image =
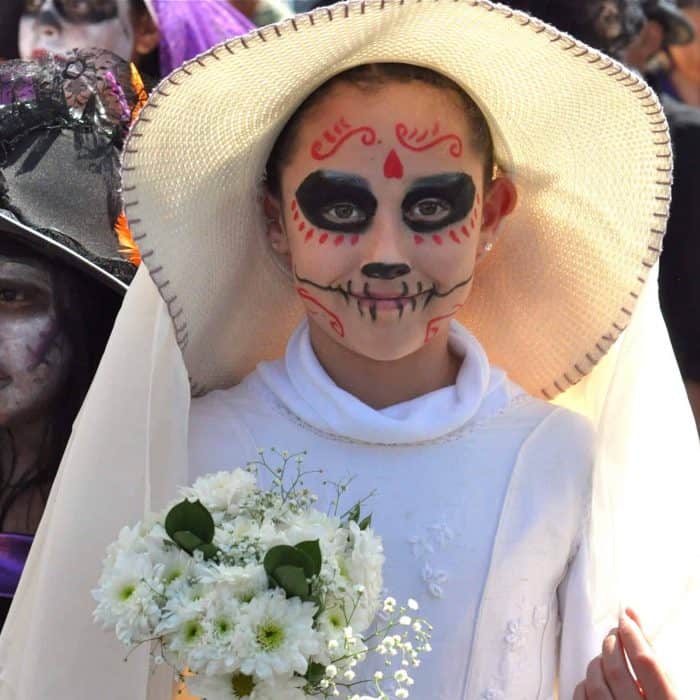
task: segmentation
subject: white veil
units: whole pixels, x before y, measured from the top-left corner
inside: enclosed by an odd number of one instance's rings
[[[175,493],[175,486],[186,481],[187,428],[190,396],[186,374],[166,307],[143,267],[129,290],[97,374],[76,424],[0,643],[0,700],[170,700],[173,678],[162,668],[156,676],[149,675],[147,650],[141,649],[123,663],[124,652],[112,635],[93,625],[91,590],[97,582],[104,550],[123,525],[135,522],[150,510],[161,508]],[[673,671],[683,700],[700,697],[700,683],[695,672],[700,614],[698,575],[700,551],[700,449],[690,411],[658,308],[655,283],[650,281],[622,338],[591,375],[556,400],[590,416],[598,428],[593,518],[594,590],[601,618],[611,611],[607,601],[636,606],[665,664]]]

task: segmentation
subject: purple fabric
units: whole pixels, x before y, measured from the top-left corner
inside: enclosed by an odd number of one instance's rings
[[[249,32],[255,26],[226,0],[187,0],[175,2],[171,0],[151,0],[156,15],[161,36],[160,49],[160,65],[161,77],[165,77],[184,62],[193,58],[223,41]]]
[[[12,598],[15,593],[34,538],[30,535],[0,533],[0,598]]]

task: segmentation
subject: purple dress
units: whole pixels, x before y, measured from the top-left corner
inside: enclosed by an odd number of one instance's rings
[[[2,628],[18,585],[20,577],[29,553],[34,537],[30,535],[7,533],[0,533],[0,629]]]

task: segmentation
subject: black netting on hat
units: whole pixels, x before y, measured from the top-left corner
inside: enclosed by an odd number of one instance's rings
[[[72,129],[79,133],[98,135],[120,149],[136,110],[144,97],[139,86],[133,84],[131,65],[112,53],[101,49],[84,49],[70,53],[65,57],[46,56],[33,61],[9,61],[0,65],[0,167],[9,156],[14,145],[31,132],[40,129]],[[90,149],[94,139],[76,139],[76,147]]]
[[[645,21],[641,0],[507,0],[507,5],[533,15],[597,49],[614,56],[619,55],[639,34]]]

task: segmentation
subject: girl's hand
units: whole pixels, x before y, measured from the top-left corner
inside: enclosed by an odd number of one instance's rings
[[[639,700],[643,697],[647,700],[679,700],[643,632],[638,618],[635,612],[628,608],[621,617],[619,626],[611,630],[603,642],[602,654],[593,659],[588,667],[586,679],[576,687],[573,700]],[[637,679],[636,681],[629,671],[625,656],[625,651]]]

